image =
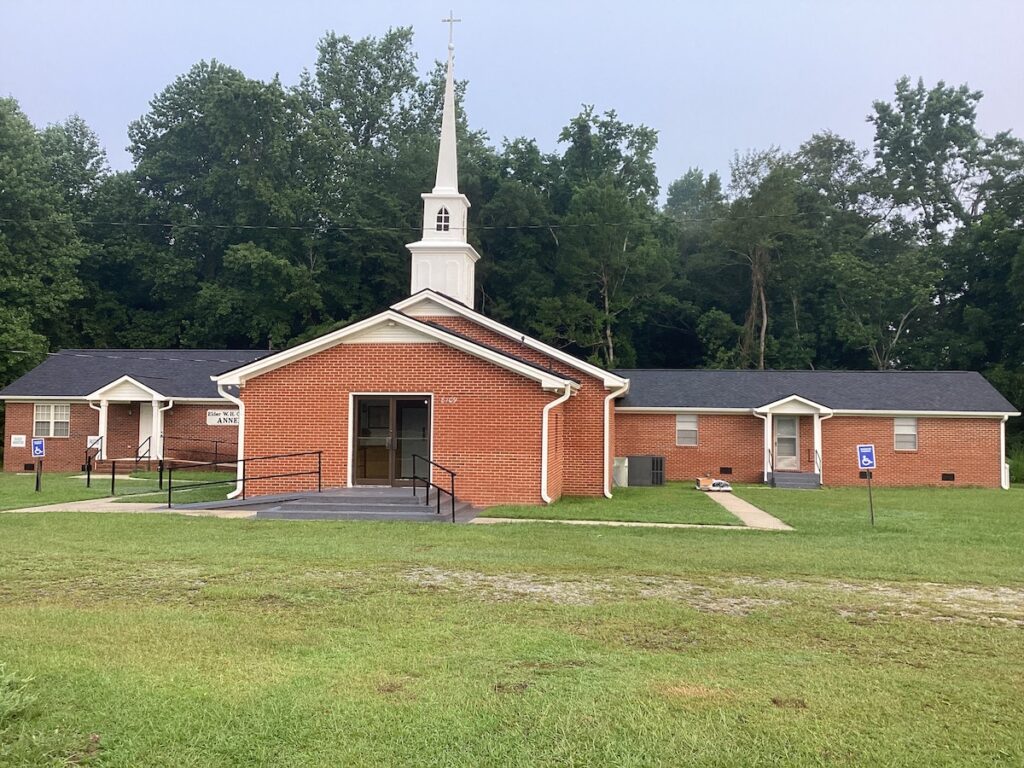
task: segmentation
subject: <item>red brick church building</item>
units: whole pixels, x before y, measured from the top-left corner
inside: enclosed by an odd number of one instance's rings
[[[417,456],[431,459],[436,483],[444,482],[444,468],[457,473],[459,498],[479,506],[503,503],[548,503],[564,495],[611,496],[614,459],[629,456],[662,456],[667,480],[689,480],[707,474],[755,483],[801,474],[814,485],[859,483],[854,446],[873,442],[879,455],[878,484],[1009,487],[1005,455],[1005,422],[1020,413],[976,372],[719,371],[604,370],[474,311],[476,250],[466,241],[469,201],[458,189],[452,56],[450,50],[435,187],[423,197],[422,237],[411,245],[411,295],[378,314],[281,352],[81,350],[59,353],[0,392],[6,403],[5,470],[19,470],[32,462],[27,436],[48,437],[47,467],[76,470],[90,438],[103,459],[122,454],[166,458],[218,442],[239,458],[321,450],[324,487],[408,484]],[[250,482],[247,495],[308,488],[308,476]],[[274,475],[301,468],[303,457],[274,459]]]

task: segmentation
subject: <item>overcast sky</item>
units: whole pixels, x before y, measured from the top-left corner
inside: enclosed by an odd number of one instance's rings
[[[466,107],[472,127],[486,130],[495,144],[505,137],[533,136],[545,150],[555,149],[558,132],[584,103],[616,110],[624,121],[647,124],[659,131],[658,169],[663,188],[692,165],[726,172],[734,152],[774,145],[793,150],[815,131],[830,129],[869,149],[872,133],[865,121],[873,100],[889,98],[899,75],[922,76],[930,86],[940,79],[984,91],[978,122],[986,133],[1008,128],[1024,134],[1024,0],[705,0],[697,2],[519,0],[515,2],[460,0],[454,14],[464,20],[456,26],[456,75],[470,81]],[[129,168],[126,125],[144,113],[151,98],[198,60],[214,58],[241,69],[249,77],[267,79],[278,73],[288,85],[315,62],[315,42],[327,29],[355,37],[382,35],[389,27],[413,26],[421,71],[446,54],[448,2],[317,0],[240,1],[0,0],[0,95],[14,96],[38,127],[78,112],[99,135],[115,169]]]

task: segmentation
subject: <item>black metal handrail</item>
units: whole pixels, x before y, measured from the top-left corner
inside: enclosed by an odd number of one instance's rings
[[[429,497],[430,487],[435,488],[436,494],[437,514],[440,514],[441,492],[449,493],[450,498],[452,523],[456,522],[456,505],[455,486],[456,472],[426,457],[413,453],[412,489],[415,497],[417,490],[417,481],[422,480],[425,484],[425,505],[429,506],[430,502]],[[426,476],[418,476],[416,469],[418,460],[422,460],[428,464],[448,474],[450,483],[450,489],[444,489],[432,481],[429,469]]]
[[[242,465],[242,475],[231,479],[195,482],[176,486],[179,491],[203,486],[233,483],[241,483],[241,497],[244,502],[246,498],[246,481],[317,475],[317,493],[322,492],[322,451],[318,450],[252,457],[199,464],[190,464],[186,469],[190,470],[202,467],[210,466],[214,467],[225,464]],[[315,470],[296,472],[281,473],[269,475],[251,476],[247,474],[247,463],[256,461],[309,456],[317,456],[317,465]],[[167,482],[168,508],[172,508],[172,495],[175,488],[173,484],[173,466],[167,466]]]
[[[202,454],[213,457],[213,464],[221,463],[221,446],[235,446],[237,452],[237,441],[203,438],[182,437],[166,435],[163,437],[165,454],[172,451],[179,452],[186,452],[194,454]],[[212,445],[212,450],[187,446],[183,447],[169,445],[168,441],[180,443],[203,443]]]

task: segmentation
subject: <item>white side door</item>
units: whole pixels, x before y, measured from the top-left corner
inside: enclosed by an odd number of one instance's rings
[[[153,407],[152,403],[139,403],[139,421],[138,454],[140,458],[148,458],[156,455],[152,441],[146,443],[147,439],[150,439],[152,435],[153,411]]]
[[[798,426],[799,422],[797,416],[776,416],[774,420],[775,424],[775,469],[782,471],[799,471],[799,431]]]

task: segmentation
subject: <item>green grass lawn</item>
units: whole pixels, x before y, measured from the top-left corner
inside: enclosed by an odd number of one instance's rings
[[[490,507],[483,513],[489,517],[549,519],[560,520],[588,520],[739,525],[741,521],[707,497],[706,493],[695,490],[693,483],[670,483],[664,486],[647,488],[615,488],[613,500],[600,498],[565,497],[550,505]]]
[[[74,513],[0,514],[0,666],[0,765],[201,766],[669,766],[912,766],[1021,765],[1024,752],[1024,491],[881,491],[877,496],[878,525],[868,527],[865,495],[857,489],[795,492],[742,488],[738,492],[798,528],[790,533],[572,527],[296,522]]]
[[[98,474],[92,476],[91,488],[86,487],[84,477],[79,473],[43,473],[40,493],[35,491],[35,474],[0,472],[0,511],[106,497],[110,496],[110,476]],[[140,471],[132,474],[131,479],[118,478],[115,483],[115,494],[123,502],[166,502],[166,490],[158,492],[157,472]],[[174,502],[205,501],[224,498],[233,486],[225,484],[192,489],[186,487],[174,493]],[[174,482],[186,486],[192,482],[220,479],[232,479],[235,475],[230,472],[213,472],[181,470],[174,472]]]

